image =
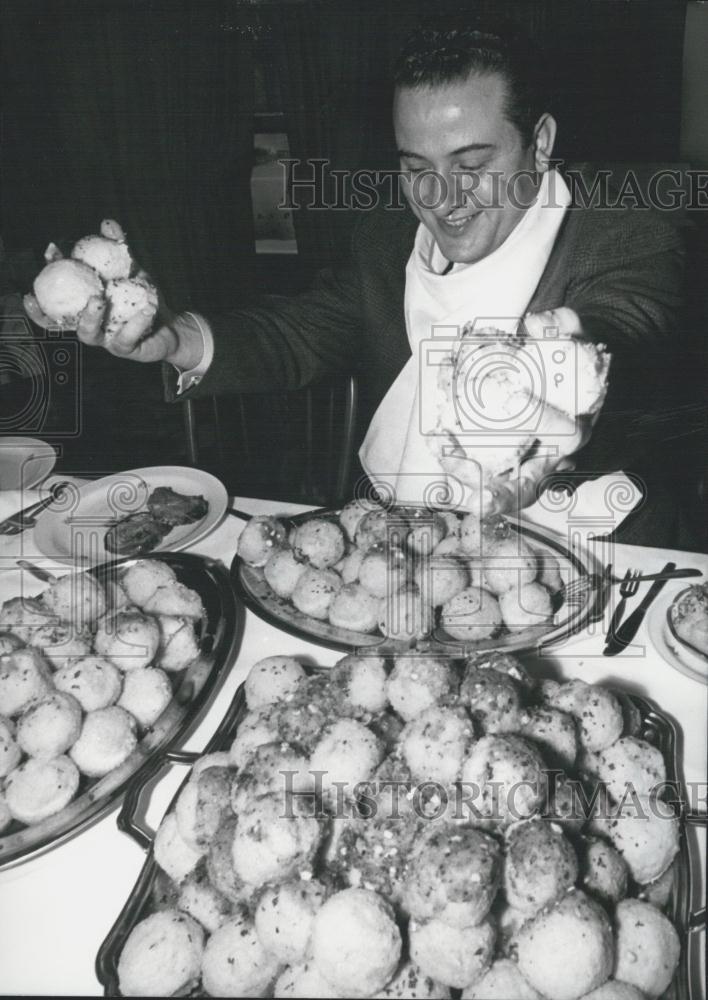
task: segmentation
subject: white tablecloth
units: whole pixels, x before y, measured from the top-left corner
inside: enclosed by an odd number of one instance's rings
[[[97,950],[119,913],[141,869],[145,855],[131,839],[117,831],[115,809],[75,839],[37,859],[0,874],[0,994],[95,995],[103,992],[93,970]],[[581,677],[587,681],[616,685],[651,698],[678,723],[682,736],[682,777],[688,782],[702,782],[705,797],[708,688],[671,668],[649,644],[645,623],[631,649],[612,659],[601,656],[610,611],[608,607],[605,621],[578,635],[535,664],[536,670],[550,676]],[[197,752],[206,744],[252,664],[264,656],[278,654],[301,655],[326,666],[335,663],[341,654],[286,635],[248,612],[238,658],[198,728],[184,746]],[[616,545],[609,555],[619,576],[630,567],[648,572],[660,570],[670,558],[680,566],[696,566],[708,574],[708,556],[660,549]],[[29,533],[19,539],[0,538],[0,601],[19,592],[20,573],[12,568],[21,544],[24,558],[37,557]],[[214,532],[191,550],[230,564],[244,522],[228,515]],[[147,820],[156,827],[185,772],[175,765],[153,789],[147,813]],[[236,498],[234,506],[253,513],[293,512],[303,508],[268,501]],[[705,829],[690,831],[692,846],[705,873]],[[701,877],[697,882],[693,909],[703,905]],[[685,581],[667,583],[666,594],[685,585]],[[34,580],[25,592],[38,592],[44,585]]]

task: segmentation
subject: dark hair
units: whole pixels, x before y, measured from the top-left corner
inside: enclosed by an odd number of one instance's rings
[[[453,18],[431,18],[413,32],[405,44],[394,66],[394,83],[396,87],[412,88],[430,86],[441,86],[466,79],[471,74],[499,73],[507,82],[506,116],[518,130],[527,145],[531,143],[535,124],[543,113],[549,110],[550,98],[547,84],[546,61],[539,45],[517,26],[509,22],[486,22],[473,17],[457,15]]]

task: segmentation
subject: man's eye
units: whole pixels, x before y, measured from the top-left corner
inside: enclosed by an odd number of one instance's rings
[[[467,165],[461,164],[459,167],[459,172],[468,173],[477,173],[482,170],[484,165]]]

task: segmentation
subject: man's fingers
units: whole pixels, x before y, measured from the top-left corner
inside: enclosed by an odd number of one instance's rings
[[[545,406],[541,414],[536,434],[540,442],[540,447],[546,446],[546,450],[554,450],[559,460],[566,455],[572,454],[585,444],[589,438],[591,427],[586,417],[572,417],[551,406]]]
[[[516,492],[518,499],[518,508],[523,509],[534,504],[537,498],[537,489],[538,481],[534,478],[528,478],[522,475],[517,482]]]
[[[49,328],[52,324],[52,320],[44,314],[37,301],[34,295],[28,294],[23,297],[23,304],[28,317],[37,325],[45,329]]]
[[[103,341],[103,335],[102,326],[106,305],[105,299],[99,296],[93,296],[89,300],[80,317],[77,329],[77,336],[83,342],[91,346],[100,345]]]
[[[550,471],[555,469],[559,460],[559,456],[554,452],[550,454],[547,453],[523,462],[519,471],[519,477],[536,482],[540,480]]]
[[[105,345],[108,350],[116,356],[128,358],[133,361],[144,363],[160,362],[166,359],[174,349],[175,343],[174,335],[169,327],[161,326],[147,336],[137,341],[130,349],[121,338],[108,338]]]
[[[106,345],[111,352],[119,356],[129,356],[134,354],[142,341],[151,329],[156,313],[156,309],[144,309],[131,318],[114,334],[106,337]]]
[[[523,324],[529,336],[534,339],[541,340],[549,338],[579,336],[582,332],[582,326],[577,313],[569,307],[560,307],[553,310],[548,310],[533,314],[529,314],[524,317]]]

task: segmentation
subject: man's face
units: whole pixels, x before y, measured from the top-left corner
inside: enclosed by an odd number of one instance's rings
[[[525,146],[519,131],[507,118],[505,110],[506,82],[498,73],[472,74],[467,80],[437,87],[398,88],[394,102],[394,126],[401,167],[404,174],[403,190],[414,213],[433,235],[441,252],[448,261],[470,263],[488,255],[501,245],[520,220],[535,194],[535,184],[529,175],[535,168],[533,147]]]

